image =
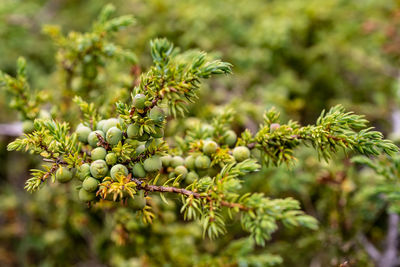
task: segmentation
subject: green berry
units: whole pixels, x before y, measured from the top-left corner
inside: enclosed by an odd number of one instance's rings
[[[209,168],[211,161],[209,157],[204,155],[200,156],[198,156],[195,161],[195,167],[199,169],[205,169]]]
[[[203,152],[208,155],[210,155],[216,152],[216,151],[218,147],[217,143],[213,141],[205,141],[203,147]]]
[[[103,125],[102,130],[105,133],[107,133],[110,128],[115,127],[118,125],[119,121],[119,120],[115,118],[111,118],[107,120],[106,121]]]
[[[144,134],[138,137],[137,136],[137,140],[142,141],[147,141],[150,137],[151,136],[147,133],[142,133]]]
[[[213,126],[206,124],[207,125],[203,125],[201,128],[202,131],[206,133],[210,136],[212,136],[214,133],[215,128]]]
[[[155,127],[155,133],[151,133],[151,136],[155,138],[162,138],[164,136],[164,132],[163,128],[159,127]]]
[[[34,125],[33,121],[29,120],[25,120],[27,121],[23,121],[22,126],[23,133],[27,134],[32,133],[35,129],[34,130]]]
[[[106,137],[106,141],[111,145],[117,145],[122,139],[122,132],[119,128],[115,127],[111,127],[107,132]]]
[[[162,164],[164,167],[168,167],[170,165],[172,158],[170,155],[165,155],[167,156],[162,156],[161,158]]]
[[[121,164],[117,164],[112,167],[110,171],[111,178],[115,181],[117,181],[117,176],[120,175],[127,176],[129,172],[128,171],[127,167]]]
[[[99,140],[97,136],[97,134],[98,134],[104,138],[104,136],[105,136],[103,131],[97,130],[96,131],[92,131],[88,136],[88,141],[89,145],[93,147],[97,147],[97,142],[98,144]]]
[[[135,108],[139,109],[143,109],[145,108],[146,96],[142,94],[137,94],[133,99],[133,104]]]
[[[61,183],[65,183],[70,181],[73,177],[74,173],[72,172],[74,171],[65,167],[62,166],[57,170],[56,175],[56,180]]]
[[[88,137],[91,132],[91,129],[89,127],[82,125],[84,124],[79,124],[76,130],[77,136],[78,136],[78,140],[84,143],[87,143],[88,141]]]
[[[230,147],[234,146],[237,140],[237,136],[235,132],[231,130],[229,130],[225,133],[224,138],[224,143]]]
[[[135,124],[130,124],[127,129],[127,134],[128,138],[135,138],[139,137],[140,127],[139,125]]]
[[[174,156],[171,161],[171,166],[175,168],[175,167],[179,166],[184,165],[184,159],[182,157],[178,156]]]
[[[90,176],[90,165],[87,163],[85,163],[83,164],[79,167],[77,172],[77,176],[79,179],[79,180],[83,181],[86,177]]]
[[[96,191],[97,187],[98,189],[99,182],[98,180],[92,177],[86,177],[82,184],[82,188],[87,191],[90,192]]]
[[[107,120],[101,120],[97,123],[96,130],[102,130],[104,125],[105,124]]]
[[[79,191],[78,196],[80,201],[84,202],[88,202],[94,200],[96,197],[95,193],[86,191],[85,189],[81,188]]]
[[[189,169],[194,169],[195,167],[195,159],[197,159],[193,156],[191,155],[187,157],[186,156],[185,162],[185,166]]]
[[[90,170],[91,174],[94,178],[102,178],[106,176],[108,172],[108,167],[105,161],[103,160],[97,160],[93,162],[92,162],[90,166]]]
[[[243,146],[239,146],[234,148],[232,153],[236,161],[240,162],[245,160],[249,158],[250,156],[250,151],[247,147]]]
[[[91,152],[91,158],[93,161],[97,160],[101,160],[105,159],[107,153],[106,149],[105,149],[102,147],[98,147],[94,149]]]
[[[198,175],[196,172],[190,171],[192,172],[189,172],[186,176],[185,182],[188,184],[191,184],[200,177]]]
[[[184,179],[185,179],[188,173],[188,171],[186,167],[184,166],[177,166],[174,171],[178,177],[178,175],[181,175],[183,180]]]
[[[162,109],[158,107],[155,107],[151,109],[149,113],[149,118],[155,122],[158,123],[160,123],[164,121],[165,117],[164,113]]]
[[[128,205],[131,209],[136,210],[142,210],[146,205],[146,199],[144,195],[144,191],[142,190],[140,190],[135,196],[134,194],[134,198],[129,198],[128,201]]]
[[[135,163],[132,169],[133,176],[140,178],[144,178],[146,176],[146,172],[142,164],[138,162],[139,163]]]
[[[139,145],[136,149],[136,155],[138,155],[142,153],[146,150],[145,145]]]
[[[158,171],[162,168],[162,164],[161,160],[159,156],[153,156],[149,158],[147,158],[144,162],[144,169],[148,172],[153,172]]]
[[[108,153],[105,158],[106,163],[109,165],[113,165],[117,163],[117,157],[115,153]]]

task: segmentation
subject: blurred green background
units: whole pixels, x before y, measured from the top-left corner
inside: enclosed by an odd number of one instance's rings
[[[42,33],[42,24],[59,24],[66,34],[69,30],[87,32],[103,6],[108,3],[114,3],[118,14],[133,14],[136,20],[135,25],[124,30],[115,37],[115,42],[138,55],[138,68],[145,69],[150,65],[149,41],[156,37],[166,37],[183,50],[192,49],[204,50],[233,64],[234,74],[227,77],[215,79],[203,85],[200,99],[190,110],[189,116],[208,120],[217,112],[220,105],[232,105],[237,111],[235,130],[256,129],[265,109],[275,105],[285,119],[294,119],[306,124],[314,122],[321,110],[340,103],[348,109],[365,115],[377,129],[394,138],[392,116],[398,107],[399,85],[398,59],[400,54],[400,2],[393,0],[324,0],[248,0],[204,1],[184,0],[117,0],[113,1],[93,0],[2,0],[0,4],[0,70],[15,75],[15,63],[19,55],[27,58],[30,82],[33,88],[57,91],[56,47],[48,36]],[[255,191],[261,191],[272,197],[292,196],[301,201],[304,210],[318,219],[322,225],[317,232],[279,230],[264,249],[248,242],[239,225],[230,225],[228,234],[219,240],[202,239],[200,226],[196,223],[184,222],[175,202],[167,206],[159,201],[159,216],[151,226],[143,224],[126,208],[104,207],[100,209],[89,209],[76,201],[71,188],[49,186],[32,195],[22,190],[30,169],[40,164],[39,159],[16,153],[6,153],[6,146],[15,136],[0,136],[0,262],[1,266],[253,266],[338,266],[347,260],[351,266],[375,266],[359,240],[359,236],[366,236],[380,248],[387,232],[387,201],[375,189],[385,181],[367,168],[352,165],[344,155],[339,155],[329,163],[320,163],[314,153],[305,148],[298,152],[299,161],[294,167],[266,168],[247,179],[245,186]],[[11,123],[19,120],[18,114],[8,107],[9,97],[0,90],[0,123]],[[127,78],[115,70],[110,70],[117,80]],[[171,136],[178,132],[176,125],[171,125],[169,132]],[[120,66],[128,73],[132,66],[124,63]]]

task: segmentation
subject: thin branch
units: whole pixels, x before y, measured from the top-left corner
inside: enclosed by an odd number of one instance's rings
[[[360,234],[358,238],[359,240],[359,241],[366,251],[369,256],[376,262],[379,262],[380,256],[381,258],[381,254],[378,250],[367,238],[364,234]]]

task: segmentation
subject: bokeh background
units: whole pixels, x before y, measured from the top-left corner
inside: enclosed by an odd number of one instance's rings
[[[396,139],[396,116],[399,106],[400,2],[393,0],[285,0],[281,1],[249,0],[204,1],[184,0],[108,0],[0,0],[0,69],[14,76],[16,59],[21,55],[28,61],[29,82],[33,88],[57,92],[57,66],[55,56],[57,49],[51,39],[42,32],[42,24],[59,24],[65,34],[69,31],[88,31],[103,6],[108,3],[114,4],[118,14],[133,14],[136,24],[115,35],[115,42],[135,53],[138,58],[137,68],[145,69],[151,64],[149,41],[156,37],[166,37],[183,50],[192,49],[204,50],[233,64],[234,74],[227,77],[215,79],[203,84],[199,101],[189,110],[189,116],[206,120],[212,118],[220,105],[231,105],[237,112],[234,128],[238,133],[246,128],[256,129],[264,110],[274,106],[279,110],[285,120],[294,119],[305,125],[314,122],[322,110],[340,103],[350,110],[366,115],[371,124],[387,136]],[[384,250],[388,227],[388,201],[377,188],[384,183],[384,179],[366,167],[355,166],[343,154],[328,163],[318,161],[315,153],[306,148],[297,151],[298,161],[294,167],[265,168],[245,181],[249,190],[264,192],[271,197],[293,197],[301,201],[303,209],[321,222],[319,231],[279,230],[265,248],[257,247],[246,239],[240,225],[230,224],[228,234],[218,240],[202,239],[200,226],[193,222],[184,222],[179,212],[179,201],[166,205],[159,201],[159,216],[152,225],[145,225],[137,220],[134,213],[124,208],[89,209],[77,201],[72,188],[47,185],[36,194],[28,194],[23,188],[30,169],[39,166],[38,158],[17,153],[7,153],[6,146],[15,136],[4,134],[0,136],[0,266],[274,266],[338,266],[346,262],[351,266],[375,266],[361,240],[366,238],[379,249]],[[9,107],[9,96],[0,90],[0,123],[6,125],[19,121],[18,113]],[[125,68],[128,75],[132,66],[122,62],[117,68],[109,70],[118,79],[130,79],[118,71]],[[173,137],[185,122],[181,120],[170,124],[168,134]]]

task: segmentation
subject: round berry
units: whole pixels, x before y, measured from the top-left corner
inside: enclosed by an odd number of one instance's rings
[[[97,123],[96,130],[101,130],[102,132],[103,127],[107,120],[101,120]]]
[[[129,172],[128,171],[127,167],[121,164],[117,164],[112,167],[110,171],[111,178],[115,181],[117,181],[117,177],[120,175],[127,176]]]
[[[85,126],[82,124],[81,124],[77,127],[76,131],[78,138],[78,140],[84,143],[87,143],[88,141],[88,137],[91,132],[91,129],[89,127]]]
[[[247,147],[243,146],[238,146],[233,149],[233,155],[236,161],[240,162],[245,160],[249,158],[250,156],[250,151]]]
[[[141,154],[146,150],[145,145],[139,145],[136,149],[136,153],[137,155]]]
[[[85,202],[89,202],[95,199],[96,197],[95,193],[86,191],[85,189],[81,188],[79,191],[78,196],[80,201]]]
[[[146,199],[144,195],[144,191],[142,190],[140,190],[135,196],[134,194],[134,198],[129,198],[128,201],[128,205],[131,209],[136,210],[142,210],[146,205]]]
[[[175,172],[177,176],[181,175],[182,179],[185,179],[188,173],[188,171],[185,166],[177,166],[174,171]]]
[[[165,155],[167,156],[162,156],[161,159],[163,167],[168,167],[170,165],[172,158],[170,155]]]
[[[184,165],[184,159],[182,157],[178,156],[174,156],[171,161],[171,166],[175,168],[175,167],[179,166]]]
[[[94,149],[91,152],[91,158],[93,161],[97,160],[101,160],[105,159],[107,153],[106,149],[105,149],[102,147],[98,147]]]
[[[139,163],[135,163],[132,169],[132,172],[134,176],[140,178],[144,178],[146,176],[146,172],[142,164],[138,162]]]
[[[149,118],[155,122],[158,123],[160,123],[164,121],[165,117],[164,113],[162,109],[158,107],[155,107],[151,109],[149,113]]]
[[[200,156],[198,156],[195,161],[195,167],[199,169],[205,169],[209,168],[211,161],[209,157],[204,155]]]
[[[102,178],[106,176],[108,172],[108,167],[105,161],[103,160],[97,160],[93,162],[92,162],[90,166],[90,170],[91,174],[94,178]]]
[[[224,143],[230,147],[234,146],[237,140],[237,136],[235,132],[231,130],[229,130],[225,133],[224,138]]]
[[[105,136],[103,131],[97,130],[96,131],[92,131],[88,136],[88,141],[89,145],[93,147],[97,147],[98,145],[96,144],[100,141],[99,140],[97,136],[97,134],[98,134],[104,138],[104,136]]]
[[[192,172],[189,172],[186,176],[185,181],[187,184],[191,184],[200,177],[198,175],[196,172],[190,171]]]
[[[153,156],[149,158],[147,158],[144,162],[144,169],[148,172],[153,172],[158,171],[162,168],[162,164],[161,160],[159,156]]]
[[[73,177],[74,173],[72,172],[74,171],[65,167],[62,166],[57,170],[56,175],[56,180],[61,183],[65,183],[70,181]]]
[[[110,128],[115,127],[118,125],[119,121],[119,120],[115,118],[111,118],[107,120],[106,121],[103,125],[102,130],[105,133],[107,133]]]
[[[78,169],[77,172],[77,176],[79,179],[79,180],[83,181],[86,177],[90,176],[90,165],[87,163],[82,164]]]
[[[98,180],[92,177],[86,177],[82,184],[82,188],[87,191],[90,192],[96,191],[97,187],[98,189],[99,182]]]
[[[216,151],[218,147],[217,143],[213,141],[205,141],[203,147],[203,152],[208,155],[210,155],[216,152]]]
[[[155,138],[162,138],[164,136],[164,132],[163,128],[157,127],[155,127],[155,132],[150,134],[152,135],[151,136]]]
[[[32,133],[35,129],[34,130],[34,125],[33,121],[29,120],[25,120],[27,121],[23,121],[22,126],[23,133],[27,134]]]
[[[106,141],[111,145],[117,145],[122,139],[122,132],[119,128],[115,127],[112,127],[107,131],[106,136]]]
[[[189,169],[194,169],[195,167],[195,159],[197,159],[193,156],[191,155],[187,157],[186,156],[185,162],[185,166]]]
[[[139,136],[140,130],[140,126],[137,124],[130,124],[127,129],[127,134],[128,138],[137,138]]]
[[[117,157],[115,153],[108,153],[105,158],[106,163],[109,165],[113,165],[117,163]]]
[[[143,109],[145,108],[146,96],[143,94],[137,94],[133,99],[133,104],[135,108],[139,109]]]

